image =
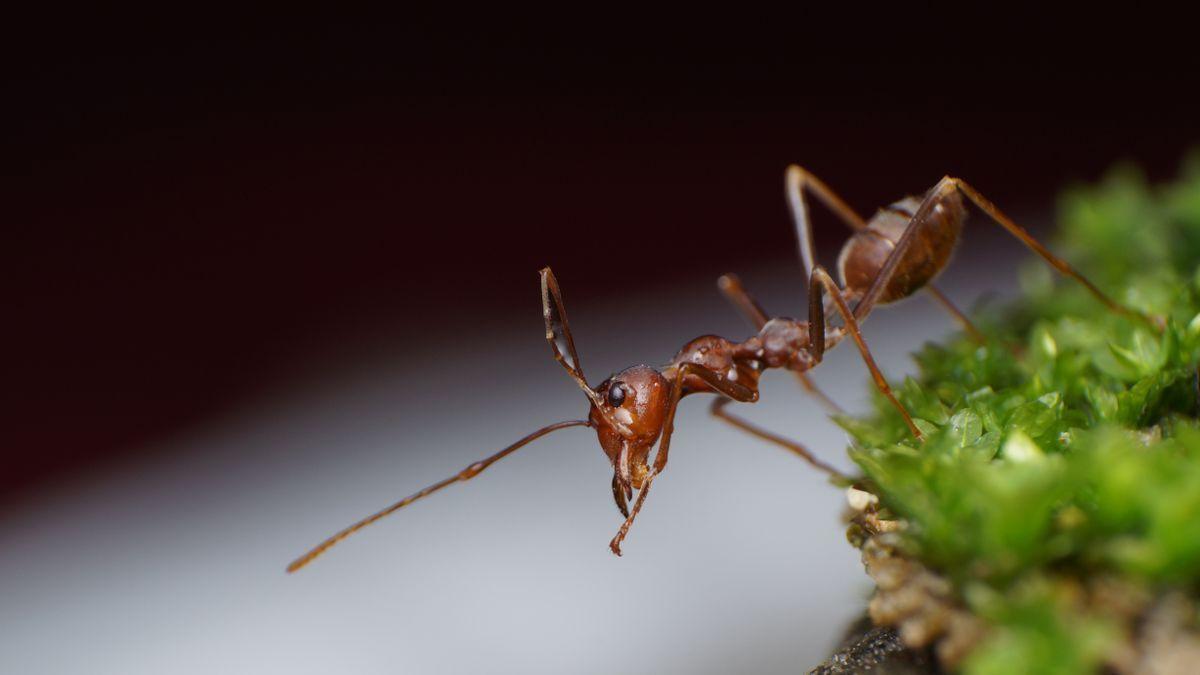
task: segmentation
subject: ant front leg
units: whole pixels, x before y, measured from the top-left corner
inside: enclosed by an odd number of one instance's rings
[[[610,543],[610,549],[618,556],[622,555],[621,545],[638,514],[642,508],[653,481],[665,468],[668,458],[676,411],[680,400],[684,394],[684,389],[688,376],[695,376],[720,394],[741,402],[755,402],[758,397],[757,391],[729,379],[720,374],[694,363],[684,363],[677,367],[672,386],[671,398],[667,410],[658,451],[652,468],[643,481],[637,497],[628,516]]]
[[[785,191],[795,226],[802,260],[806,275],[810,275],[815,267],[815,254],[804,191],[808,190],[849,228],[856,232],[867,228],[869,224],[838,195],[816,176],[797,165],[790,165],[785,174]],[[939,289],[931,283],[924,288],[976,342],[985,343],[986,338],[960,309]]]
[[[818,266],[813,272],[810,278],[810,320],[809,324],[810,338],[809,353],[817,363],[822,360],[828,337],[824,321],[823,290],[828,292],[844,322],[844,329],[850,333],[877,387],[901,414],[914,437],[919,441],[925,439],[907,411],[894,395],[884,376],[875,362],[861,333],[858,321],[847,305],[838,286],[822,266]]]

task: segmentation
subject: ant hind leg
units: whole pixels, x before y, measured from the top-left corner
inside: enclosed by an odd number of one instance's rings
[[[986,343],[987,339],[983,334],[974,324],[942,291],[930,283],[924,288],[934,299],[943,308],[956,320],[973,341],[980,344]]]
[[[868,223],[859,215],[838,195],[816,176],[797,165],[790,165],[785,173],[785,190],[795,227],[806,275],[810,276],[815,265],[815,258],[811,225],[808,219],[808,212],[804,191],[809,191],[848,227],[856,232],[868,228]],[[975,341],[985,343],[985,338],[961,310],[956,307],[943,292],[932,283],[924,288],[942,308],[946,310]]]
[[[958,178],[946,177],[938,184],[951,186],[963,194],[996,223],[1034,252],[1059,272],[1073,279],[1082,285],[1098,300],[1114,312],[1135,318],[1148,323],[1160,332],[1166,327],[1162,318],[1149,316],[1131,309],[1113,300],[1067,262],[1050,251],[1023,228],[1008,217],[972,186]]]
[[[812,233],[804,192],[808,189],[825,206],[844,223],[856,232],[867,228],[867,222],[859,215],[839,196],[823,182],[814,175],[801,167],[793,164],[788,167],[785,173],[785,193],[795,226],[801,258],[806,276],[810,275],[816,266]]]

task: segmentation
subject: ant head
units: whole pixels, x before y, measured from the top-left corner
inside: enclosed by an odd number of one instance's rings
[[[568,323],[560,289],[551,269],[545,268],[540,271],[547,340],[556,359],[588,397],[591,404],[589,424],[596,428],[601,445],[612,463],[623,492],[629,496],[633,487],[640,487],[648,471],[647,456],[661,433],[670,399],[670,384],[658,370],[644,365],[631,367],[606,380],[594,389],[588,385],[580,364]]]
[[[601,400],[599,404],[593,403],[588,420],[596,429],[600,443],[622,483],[628,487],[640,487],[649,469],[647,460],[649,453],[661,434],[670,400],[670,383],[658,370],[644,365],[639,365],[624,370],[600,384],[595,390]]]

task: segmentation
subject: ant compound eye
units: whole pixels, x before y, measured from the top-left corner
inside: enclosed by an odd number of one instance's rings
[[[626,394],[624,385],[618,381],[611,384],[608,390],[607,400],[610,406],[615,407],[620,407],[625,400]]]

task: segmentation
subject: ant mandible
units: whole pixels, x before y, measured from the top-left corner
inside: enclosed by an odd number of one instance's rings
[[[797,231],[801,259],[809,279],[807,321],[782,317],[770,318],[732,274],[721,277],[718,284],[724,295],[755,325],[758,333],[738,343],[712,334],[690,340],[665,367],[641,365],[626,368],[593,387],[588,384],[575,347],[559,285],[550,268],[540,270],[543,311],[547,339],[554,356],[590,400],[588,419],[563,421],[543,427],[494,454],[338,532],[290,564],[286,570],[293,573],[351,534],[402,508],[456,482],[465,481],[534,440],[563,428],[583,426],[595,429],[601,446],[614,468],[611,492],[625,520],[609,544],[614,554],[621,555],[620,546],[645,501],[653,481],[666,467],[678,401],[691,393],[719,394],[711,413],[744,430],[790,450],[824,472],[841,477],[835,469],[819,460],[800,444],[758,428],[723,410],[729,401],[753,402],[758,399],[758,381],[764,370],[782,368],[797,374],[806,388],[833,406],[804,374],[822,361],[824,354],[849,335],[855,343],[877,387],[902,416],[915,439],[922,440],[921,432],[880,373],[859,328],[876,304],[890,304],[926,289],[978,340],[983,336],[930,282],[947,266],[967,215],[963,196],[1063,275],[1076,280],[1109,309],[1161,328],[1161,321],[1136,312],[1111,299],[1065,261],[1056,256],[966,182],[945,176],[921,198],[905,197],[864,220],[819,179],[796,165],[786,170],[786,192]],[[837,267],[843,284],[839,286],[823,267],[816,263],[804,194],[807,190],[855,232],[840,251]],[[828,314],[824,304],[826,293],[834,304]],[[651,466],[650,453],[657,442],[659,448]],[[826,321],[835,316],[842,318],[839,326]],[[636,489],[637,497],[631,510],[628,506]]]

